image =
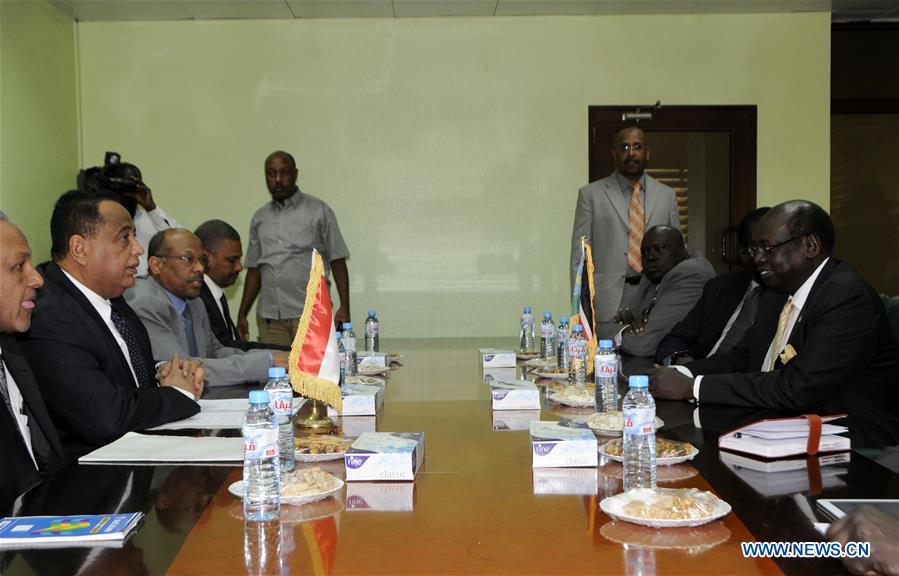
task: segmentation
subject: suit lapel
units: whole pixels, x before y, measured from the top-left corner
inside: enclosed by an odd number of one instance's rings
[[[207,348],[207,340],[205,332],[202,330],[203,326],[203,322],[201,316],[206,316],[206,310],[200,301],[196,298],[186,301],[186,306],[189,307],[192,319],[194,337],[197,347],[197,352],[199,357],[203,358],[209,356],[209,351]]]
[[[604,193],[626,227],[628,224],[628,204],[621,191],[616,175],[614,173],[603,181],[604,187]]]

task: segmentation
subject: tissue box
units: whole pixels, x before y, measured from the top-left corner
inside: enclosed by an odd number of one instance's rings
[[[485,368],[483,371],[483,381],[486,383],[503,380],[516,380],[516,368],[512,368]]]
[[[597,466],[598,462],[596,437],[590,429],[565,427],[556,422],[549,422],[535,421],[530,423],[530,432],[532,447],[532,464],[533,468]]]
[[[346,507],[347,511],[356,510],[383,511],[414,511],[416,483],[412,482],[395,482],[387,483],[357,482],[355,483],[347,483],[346,494]]]
[[[490,384],[493,410],[532,410],[541,408],[540,394],[538,389],[533,382],[526,380],[507,380],[503,381],[497,381]]]
[[[480,350],[482,363],[482,367],[487,368],[516,368],[516,352],[506,349],[482,348]]]
[[[384,392],[382,387],[357,384],[345,384],[342,390],[342,400],[343,406],[340,415],[349,416],[368,416],[375,415],[383,403]],[[329,406],[327,411],[329,416],[335,416],[339,413]]]
[[[357,354],[357,366],[361,368],[366,366],[377,367],[381,367],[381,368],[389,366],[389,352],[358,351]]]
[[[531,421],[539,420],[541,414],[541,410],[505,410],[493,412],[493,431],[516,430],[528,430]]]
[[[376,432],[377,428],[377,420],[376,416],[350,416],[340,418],[338,424],[342,430],[344,436],[349,437],[357,437],[367,432]]]
[[[414,480],[424,458],[424,433],[418,432],[408,433],[367,432],[361,435],[345,453],[346,481],[387,480]]]
[[[533,494],[582,495],[592,496],[598,494],[598,468],[534,468],[533,473]]]

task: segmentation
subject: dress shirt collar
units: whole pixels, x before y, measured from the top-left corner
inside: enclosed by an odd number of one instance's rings
[[[187,301],[173,294],[163,287],[160,284],[166,296],[180,317],[182,315],[187,305]]]
[[[60,268],[66,276],[83,294],[99,314],[106,324],[111,324],[111,313],[112,309],[110,301],[104,298],[81,283],[64,269]]]
[[[624,193],[629,196],[632,191],[632,185],[630,180],[626,177],[616,170],[615,174],[621,190]],[[641,191],[645,191],[646,187],[646,176],[645,171],[640,177],[639,181],[641,187]]]
[[[825,265],[829,260],[829,256],[821,263],[809,277],[796,291],[790,298],[790,299],[797,311],[802,309],[814,283]]]
[[[204,274],[204,281],[206,285],[209,289],[215,301],[218,302],[224,294],[224,290],[215,283],[209,276]]]
[[[271,203],[275,209],[279,209],[296,208],[300,202],[302,198],[303,194],[299,188],[295,186],[294,192],[287,198],[282,202],[272,200]]]

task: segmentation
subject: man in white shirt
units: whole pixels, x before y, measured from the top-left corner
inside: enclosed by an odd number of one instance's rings
[[[63,460],[63,453],[59,438],[42,399],[37,384],[13,334],[27,331],[31,323],[31,314],[35,304],[36,290],[43,285],[43,279],[32,265],[30,248],[24,235],[0,211],[0,397],[3,401],[0,405],[0,510],[4,510],[10,502],[60,465]]]
[[[763,218],[750,249],[759,275],[769,291],[760,301],[758,315],[751,331],[732,349],[686,365],[682,373],[672,367],[652,370],[650,388],[655,397],[666,399],[694,399],[704,405],[724,405],[765,408],[787,414],[817,413],[822,415],[848,413],[853,446],[887,446],[899,444],[899,387],[894,385],[899,377],[899,351],[879,296],[847,263],[830,258],[834,243],[834,227],[828,215],[818,205],[800,199],[775,206]]]
[[[136,187],[131,191],[122,193],[133,198],[137,204],[134,216],[135,236],[144,251],[139,257],[137,276],[142,278],[148,274],[148,260],[147,251],[150,241],[157,232],[171,228],[178,228],[179,224],[161,208],[156,205],[150,188],[144,183],[140,169],[135,165],[123,162],[121,166],[124,176],[134,181]]]
[[[199,361],[185,362],[175,357],[157,373],[146,330],[122,297],[124,290],[133,285],[139,256],[143,251],[135,238],[133,221],[114,195],[73,190],[62,195],[55,205],[50,225],[53,261],[38,267],[46,282],[39,292],[27,346],[28,358],[60,436],[67,457],[77,457],[130,431],[142,430],[195,414],[206,374]]]

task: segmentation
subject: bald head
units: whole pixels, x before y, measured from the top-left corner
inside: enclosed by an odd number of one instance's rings
[[[148,269],[150,274],[167,290],[179,298],[186,299],[197,298],[203,286],[203,276],[206,264],[206,253],[200,240],[193,232],[183,229],[168,229],[155,234],[149,245]]]
[[[43,279],[32,265],[30,248],[23,233],[0,211],[0,332],[10,333],[27,331],[30,326],[32,311],[35,305],[36,290],[43,285]]]
[[[679,230],[673,227],[664,225],[658,225],[649,229],[644,235],[641,246],[641,251],[644,275],[653,283],[658,284],[667,272],[679,263],[688,257],[688,255],[682,234]]]

